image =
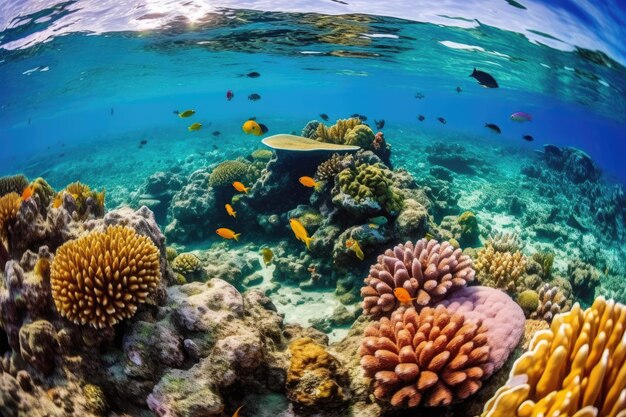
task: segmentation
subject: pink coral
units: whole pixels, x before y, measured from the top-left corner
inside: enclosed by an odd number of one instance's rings
[[[463,255],[461,249],[456,249],[448,242],[439,243],[435,240],[420,239],[414,246],[411,242],[397,246],[378,257],[378,263],[371,267],[369,276],[364,281],[366,285],[361,290],[361,294],[364,298],[363,307],[365,313],[374,315],[390,312],[397,308],[399,303],[393,293],[394,288],[401,287],[406,289],[414,300],[414,305],[418,307],[428,305],[441,299],[452,291],[465,286],[467,282],[472,281],[475,275],[471,260],[467,255]]]

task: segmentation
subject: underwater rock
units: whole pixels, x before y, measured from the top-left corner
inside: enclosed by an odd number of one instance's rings
[[[240,289],[243,289],[243,280],[257,271],[261,270],[261,266],[259,262],[259,257],[256,253],[257,249],[249,245],[239,248],[231,248],[228,243],[219,243],[214,245],[206,251],[196,251],[195,253],[201,264],[202,272],[202,276],[221,279]]]
[[[23,359],[35,368],[45,375],[49,375],[55,367],[55,356],[58,352],[59,348],[59,343],[57,337],[56,330],[50,322],[43,320],[39,320],[34,322],[26,324],[20,328],[19,334],[20,346],[20,353]]]
[[[583,302],[583,304],[590,305],[595,298],[595,293],[596,287],[601,283],[601,273],[597,268],[590,264],[575,259],[567,265],[567,275],[572,286],[573,292],[575,297]]]
[[[430,220],[427,208],[414,199],[405,199],[404,202],[403,207],[394,224],[394,235],[398,240],[403,241],[423,237],[429,229]]]
[[[430,164],[442,166],[455,173],[467,175],[474,175],[478,172],[476,166],[480,164],[480,161],[472,156],[472,153],[462,146],[458,144],[449,144],[441,142],[427,147],[425,150],[428,154],[427,159]]]
[[[167,210],[175,193],[179,191],[183,186],[183,178],[179,175],[170,171],[159,171],[149,176],[143,183],[135,193],[131,193],[131,202],[135,205],[141,206],[146,204],[152,210],[158,223],[163,224],[166,222]]]
[[[544,145],[543,158],[547,165],[551,168],[564,173],[573,183],[578,184],[587,181],[594,182],[599,180],[602,174],[601,171],[593,161],[590,156],[581,150],[571,147],[560,148],[554,145]]]

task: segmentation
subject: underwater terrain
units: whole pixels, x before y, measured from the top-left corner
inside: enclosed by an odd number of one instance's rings
[[[129,6],[120,2],[75,0],[60,2],[7,1],[0,8],[0,417],[303,417],[448,416],[471,417],[626,417],[626,45],[626,10],[620,2],[429,1],[412,8],[400,1],[252,2],[146,1]]]

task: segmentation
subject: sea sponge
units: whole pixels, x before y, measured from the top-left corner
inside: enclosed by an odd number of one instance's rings
[[[477,273],[477,277],[481,284],[495,288],[498,288],[513,292],[517,290],[519,292],[523,291],[521,287],[520,276],[525,271],[526,259],[520,251],[514,253],[508,252],[497,252],[491,244],[488,244],[479,251],[476,258],[475,267]]]
[[[508,380],[485,405],[482,417],[522,417],[540,415],[555,417],[573,416],[578,417],[623,417],[626,413],[626,341],[624,332],[626,321],[626,306],[601,297],[596,299],[591,307],[584,311],[576,303],[570,312],[554,316],[550,330],[536,332],[528,349],[514,364]]]
[[[417,299],[412,302],[417,306],[424,306],[442,299],[448,293],[464,286],[474,279],[475,272],[472,267],[472,261],[470,257],[462,254],[461,249],[454,249],[449,242],[440,243],[433,239],[429,240],[421,239],[414,244],[410,242],[398,245],[378,257],[378,262],[371,267],[369,275],[364,281],[366,285],[360,289],[363,299],[363,309],[366,314],[376,315],[392,311],[400,304],[393,293],[394,288],[401,287],[405,288],[411,297]]]
[[[209,177],[209,185],[212,187],[216,187],[231,186],[232,183],[236,181],[243,182],[247,182],[248,178],[248,171],[249,163],[246,163],[239,160],[228,160],[221,163],[214,168]]]
[[[444,306],[439,305],[435,308],[425,307],[418,314],[413,307],[407,309],[401,308],[395,311],[389,319],[385,317],[367,328],[359,350],[361,365],[366,375],[375,379],[374,394],[379,400],[388,400],[393,407],[426,405],[430,407],[446,405],[467,398],[481,387],[482,381],[490,375],[489,351],[487,329],[480,321],[476,323],[465,319],[463,315],[450,313]]]
[[[329,180],[334,180],[335,176],[345,169],[353,165],[353,156],[350,154],[342,156],[335,153],[327,160],[323,162],[318,166],[316,171],[315,178],[322,181]]]
[[[345,138],[348,132],[357,126],[362,124],[362,121],[358,118],[351,118],[349,119],[343,119],[337,120],[336,124],[328,128],[324,125],[320,123],[317,128],[316,133],[316,138],[318,141],[338,144],[346,144]]]
[[[348,145],[355,145],[360,147],[366,149],[372,148],[373,144],[375,138],[374,133],[370,127],[366,125],[359,124],[347,132],[346,133],[344,139],[344,143]]]
[[[522,292],[518,295],[517,302],[527,315],[529,315],[537,310],[540,304],[539,294],[533,290],[526,290]]]
[[[274,154],[272,151],[265,149],[258,149],[254,151],[253,151],[250,156],[254,161],[267,162],[272,158]]]
[[[374,203],[379,205],[382,210],[388,213],[399,212],[402,207],[403,197],[395,188],[392,184],[391,173],[385,166],[379,163],[373,164],[362,163],[357,165],[353,168],[348,168],[340,172],[337,181],[341,192],[353,198],[357,203],[368,204]],[[335,194],[335,199],[340,199],[341,194]]]
[[[338,360],[328,353],[324,347],[306,336],[295,340],[288,346],[291,354],[290,365],[287,373],[286,384],[289,399],[302,406],[312,407],[340,405],[349,398],[349,390],[347,378],[347,374]]]
[[[496,252],[509,252],[514,253],[521,250],[524,247],[517,233],[511,233],[499,232],[497,233],[492,233],[487,240],[487,244],[492,246]]]
[[[298,218],[298,219],[306,229],[310,231],[310,230],[315,229],[321,225],[324,221],[324,217],[320,214],[316,212],[306,212]]]
[[[538,305],[529,317],[532,319],[542,319],[550,323],[555,315],[569,311],[572,303],[559,287],[545,283],[538,291]]]
[[[145,302],[151,291],[156,288],[160,281],[159,251],[149,237],[139,235],[131,228],[120,226],[109,227],[103,232],[94,231],[78,239],[66,242],[58,249],[51,267],[50,280],[53,298],[56,308],[62,316],[77,324],[88,324],[96,328],[110,327],[122,320],[133,316],[139,304]]]
[[[4,196],[11,193],[16,193],[19,195],[21,195],[24,189],[29,185],[28,181],[26,177],[22,175],[17,175],[13,176],[8,176],[0,177],[0,197]]]
[[[194,254],[190,253],[182,253],[173,260],[171,264],[173,271],[177,273],[182,275],[187,278],[198,274],[201,272],[202,268],[200,261]]]

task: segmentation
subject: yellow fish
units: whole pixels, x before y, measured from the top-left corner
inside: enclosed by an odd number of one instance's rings
[[[346,240],[346,246],[354,251],[356,255],[359,260],[364,260],[364,254],[358,243],[359,242],[352,238],[350,238]]]
[[[238,192],[242,192],[247,193],[250,188],[251,187],[245,187],[245,185],[243,183],[236,181],[232,183],[232,185]]]
[[[291,228],[294,233],[296,238],[301,241],[305,243],[307,249],[310,249],[310,243],[314,238],[309,237],[308,233],[300,221],[295,218],[289,220]]]
[[[266,247],[260,250],[260,252],[263,258],[263,263],[264,261],[265,266],[269,266],[271,263],[274,255],[272,250]]]
[[[321,183],[316,181],[312,178],[308,176],[303,176],[299,178],[299,182],[303,185],[307,187],[311,187],[316,189],[317,191],[321,187]]]
[[[233,207],[229,204],[225,204],[225,208],[228,214],[234,218],[236,218],[236,211],[234,211]]]
[[[196,112],[193,110],[186,110],[182,112],[177,113],[180,118],[187,118],[195,114]]]
[[[241,233],[236,233],[232,230],[227,228],[220,228],[216,230],[216,233],[220,236],[226,239],[235,239],[237,242]]]
[[[256,121],[252,120],[248,120],[243,124],[242,129],[246,134],[253,134],[257,136],[260,136],[269,131],[269,130],[265,125],[257,123]]]
[[[188,127],[188,131],[197,131],[201,129],[202,125],[201,123],[194,123]]]

